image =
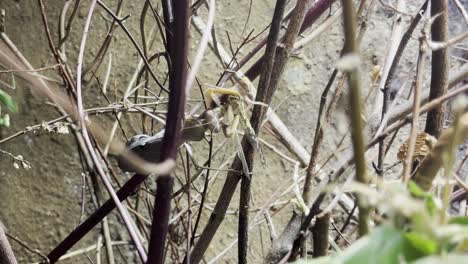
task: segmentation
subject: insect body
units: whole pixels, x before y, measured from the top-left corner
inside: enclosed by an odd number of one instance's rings
[[[208,108],[202,115],[206,122],[212,124],[207,126],[216,132],[222,127],[225,136],[230,137],[235,136],[240,149],[238,153],[244,165],[244,174],[249,175],[246,166],[245,158],[243,158],[243,151],[240,146],[240,142],[237,135],[237,129],[240,125],[244,130],[246,136],[254,148],[259,151],[263,161],[263,156],[260,150],[258,140],[254,130],[249,121],[247,113],[247,108],[244,102],[247,102],[253,104],[264,104],[252,101],[248,98],[250,81],[247,77],[235,75],[239,85],[240,90],[236,86],[229,88],[222,88],[220,87],[208,88],[205,93],[205,102]]]
[[[416,139],[414,152],[413,157],[413,162],[417,162],[417,164],[420,164],[426,157],[430,152],[437,142],[437,139],[430,135],[424,132],[422,132],[417,135]],[[408,153],[408,142],[402,144],[397,155],[398,159],[403,162],[406,160]]]

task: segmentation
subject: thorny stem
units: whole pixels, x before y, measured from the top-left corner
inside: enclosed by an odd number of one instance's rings
[[[348,70],[348,82],[350,93],[349,97],[350,109],[351,133],[356,171],[357,181],[364,184],[367,184],[366,166],[364,157],[365,149],[364,141],[362,133],[363,129],[363,123],[361,115],[359,63],[351,66],[353,67]],[[354,5],[352,0],[342,0],[343,10],[344,27],[345,41],[344,56],[358,56],[359,52],[356,37],[356,22],[354,10]],[[360,194],[358,195],[359,219],[359,236],[366,235],[369,231],[369,209],[364,197]]]

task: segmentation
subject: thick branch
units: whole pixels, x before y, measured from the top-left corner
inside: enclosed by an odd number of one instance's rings
[[[320,0],[315,3],[307,12],[303,21],[300,29],[300,33],[304,32],[307,29],[327,10],[331,7],[331,5],[337,0]],[[264,57],[260,57],[245,73],[249,79],[254,80],[260,73],[263,63]],[[250,53],[248,54],[251,56],[247,56],[239,63],[242,67],[247,61],[249,59],[259,50],[260,50],[265,43],[263,42]]]
[[[10,244],[2,226],[2,224],[0,221],[0,263],[5,264],[16,264],[17,262]]]
[[[316,257],[326,256],[328,253],[328,249],[329,245],[328,241],[329,237],[329,232],[330,220],[331,216],[330,213],[326,213],[321,217],[317,217],[316,222],[313,228],[313,256]]]
[[[304,17],[306,1],[299,1],[295,9],[296,15],[292,15],[289,25],[284,38],[284,44],[282,48],[277,47],[275,62],[271,75],[269,84],[269,88],[266,92],[258,91],[256,101],[262,101],[269,105],[278,84],[282,73],[288,60],[294,45],[294,41],[298,34]],[[195,245],[190,254],[190,263],[198,263],[209,245],[215,233],[222,221],[241,175],[236,172],[229,172],[222,191],[214,210],[205,229],[202,233],[199,240]],[[257,104],[254,108],[250,122],[255,131],[259,129],[264,112]],[[253,160],[253,148],[245,136],[242,141],[242,147],[246,160]],[[237,157],[232,164],[232,170],[242,171],[242,164]]]
[[[458,145],[468,138],[468,113],[464,113],[455,122],[454,126],[443,131],[436,145],[431,151],[431,152],[424,160],[414,176],[414,180],[423,190],[428,191],[431,189],[433,181],[439,170],[446,161],[444,158],[448,153],[454,151],[453,147]]]
[[[175,159],[177,156],[177,152],[184,115],[185,97],[185,90],[187,75],[187,64],[189,21],[189,11],[190,1],[186,0],[180,0],[174,6],[174,15],[173,40],[171,50],[176,51],[170,53],[173,68],[170,73],[169,82],[170,93],[169,94],[169,104],[161,157],[162,160],[169,158]],[[170,209],[171,197],[174,180],[169,174],[156,180],[157,188],[150,239],[148,254],[148,263],[164,263],[165,247],[165,242],[168,230],[168,225],[170,213]],[[167,36],[168,41],[172,36]]]
[[[261,101],[269,105],[271,101],[273,93],[268,90],[277,88],[274,86],[270,86],[270,80],[275,64],[275,56],[277,48],[282,19],[287,0],[277,0],[273,16],[265,52],[265,58],[255,101]],[[248,222],[251,187],[251,182],[253,178],[253,174],[242,178],[239,208],[239,223],[238,234],[239,238],[238,255],[238,259],[239,263],[247,263],[248,240],[249,220]],[[257,135],[259,134],[261,123],[266,111],[257,105],[254,108],[251,119],[253,129]],[[253,171],[253,159],[254,155],[249,153],[246,157],[249,171]],[[271,94],[268,98],[267,94]]]
[[[447,92],[449,71],[448,52],[448,48],[444,48],[432,52],[431,86],[430,91],[430,100],[441,96]],[[448,0],[431,0],[431,16],[438,16],[433,23],[431,30],[432,41],[445,43],[448,39]],[[443,128],[445,109],[445,103],[435,109],[428,112],[426,123],[425,132],[432,135],[438,139]]]
[[[356,170],[357,181],[367,185],[366,167],[364,153],[365,155],[365,147],[362,133],[363,129],[363,121],[361,115],[360,81],[359,64],[355,65],[350,65],[350,69],[348,71],[348,83],[350,92],[349,99],[350,106],[351,136],[353,147]],[[351,55],[357,59],[358,53],[358,45],[356,39],[356,22],[354,8],[352,0],[342,0],[343,8],[344,27],[345,41],[344,56],[348,56],[349,60]],[[369,227],[368,218],[369,209],[365,204],[364,197],[358,194],[359,220],[359,235],[365,235],[368,231]]]

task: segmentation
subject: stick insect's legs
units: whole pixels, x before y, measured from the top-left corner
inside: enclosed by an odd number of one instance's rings
[[[244,176],[248,178],[250,181],[250,177],[251,173],[249,170],[248,166],[244,153],[241,142],[237,133],[234,136],[234,137],[236,141],[238,150],[237,152],[238,156],[241,161],[242,165],[242,169]]]
[[[245,96],[244,99],[248,104],[253,105],[259,105],[264,107],[268,107],[268,105],[262,102],[256,101],[255,101],[251,99],[247,96]]]
[[[235,132],[236,134],[237,128],[238,126],[240,121],[240,117],[239,115],[235,115],[232,120],[231,120],[229,125],[227,126],[226,131],[226,135],[227,137],[231,137]]]

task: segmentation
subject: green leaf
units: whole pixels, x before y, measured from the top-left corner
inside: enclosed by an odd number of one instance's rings
[[[386,264],[399,263],[402,257],[404,258],[403,253],[403,249],[405,242],[404,234],[401,231],[389,226],[382,226],[377,228],[369,235],[360,239],[355,242],[341,254],[334,258],[332,263],[360,264],[365,263],[375,263]]]
[[[11,87],[12,89],[16,89],[16,84],[15,75],[13,72],[11,75],[12,83]]]
[[[1,89],[0,90],[0,102],[1,102],[6,105],[9,110],[13,112],[17,112],[17,108],[16,104],[12,98],[11,96],[6,93]]]
[[[426,198],[429,194],[421,189],[414,181],[410,180],[408,183],[408,188],[410,192],[414,197],[419,198]]]
[[[411,263],[413,264],[438,264],[442,263],[459,264],[464,264],[468,263],[468,255],[449,254],[451,255],[441,256],[431,256],[420,259],[414,262]]]
[[[437,242],[419,233],[414,232],[406,233],[391,226],[381,226],[374,229],[372,233],[356,241],[342,252],[335,255],[324,258],[301,260],[295,263],[300,264],[363,264],[370,263],[389,264],[415,261],[416,260],[427,256],[436,253],[439,248]]]
[[[439,207],[434,197],[431,193],[423,191],[415,182],[410,180],[408,183],[408,188],[413,197],[419,198],[424,200],[426,207],[428,211],[431,215],[435,215]]]
[[[449,224],[455,224],[464,225],[468,225],[468,217],[466,216],[462,217],[462,216],[458,217],[453,217],[449,219]]]
[[[10,125],[10,119],[8,114],[7,114],[2,118],[0,115],[0,127],[9,127]]]
[[[433,254],[437,251],[438,247],[437,242],[420,233],[414,232],[410,232],[405,234],[405,237],[411,246],[416,250],[423,255],[429,255]],[[412,252],[415,253],[417,252]]]
[[[425,204],[430,214],[433,216],[436,214],[438,208],[439,208],[436,202],[434,197],[432,196],[425,198]]]

